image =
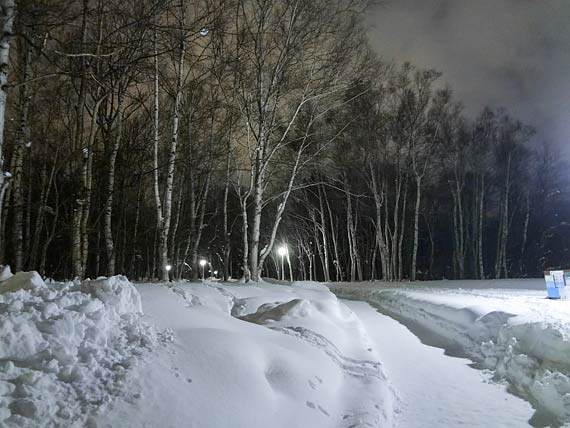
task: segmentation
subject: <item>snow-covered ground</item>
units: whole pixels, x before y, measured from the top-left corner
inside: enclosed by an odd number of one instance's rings
[[[139,293],[123,276],[93,281],[46,284],[36,272],[20,273],[8,279],[9,275],[4,270],[0,290],[0,426],[8,428],[75,427],[94,426],[90,417],[106,404],[117,398],[122,400],[129,395],[123,385],[132,367],[143,362],[156,345],[155,329],[141,321],[142,308]]]
[[[45,283],[36,273],[21,273],[11,278],[5,270],[0,275],[0,427],[166,428],[171,427],[331,427],[335,428],[380,427],[410,428],[460,426],[515,427],[557,425],[569,419],[570,392],[568,335],[570,320],[570,302],[547,301],[541,281],[429,283],[423,288],[394,287],[386,284],[337,285],[333,291],[344,297],[367,300],[409,327],[375,311],[366,303],[340,300],[324,285],[302,281],[286,286],[264,282],[254,285],[216,283],[132,284],[124,277],[65,283]],[[445,348],[448,353],[467,357],[487,371],[472,369],[467,359],[451,357],[425,343]],[[528,401],[507,393],[505,385],[490,380],[493,376]],[[539,410],[536,415],[527,401]]]
[[[529,403],[506,392],[504,386],[489,381],[489,376],[484,373],[469,366],[470,360],[445,356],[443,350],[422,344],[419,339],[404,326],[388,316],[379,313],[367,303],[352,301],[346,303],[364,324],[384,365],[387,375],[393,384],[399,399],[396,408],[396,428],[445,428],[449,427],[480,428],[516,428],[529,427],[528,421],[532,416],[533,410]]]
[[[147,321],[172,332],[172,341],[169,346],[161,348],[148,364],[135,368],[130,389],[142,392],[140,398],[132,402],[117,402],[99,418],[99,427],[116,427],[119,420],[121,427],[309,427],[387,427],[393,424],[393,395],[380,363],[358,318],[323,285],[297,283],[290,287],[264,283],[258,286],[180,283],[171,288],[153,285],[138,285]]]
[[[570,419],[570,301],[556,301],[545,299],[546,292],[543,280],[509,280],[505,281],[442,281],[423,284],[419,287],[413,288],[380,283],[340,284],[333,287],[338,296],[369,301],[383,312],[400,321],[421,338],[424,343],[443,348],[448,354],[468,357],[479,367],[490,371],[496,381],[505,381],[511,391],[529,401],[537,411],[530,422],[535,426],[559,426]]]

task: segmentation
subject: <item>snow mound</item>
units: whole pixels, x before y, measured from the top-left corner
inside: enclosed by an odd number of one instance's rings
[[[20,290],[32,290],[36,288],[45,288],[46,284],[41,277],[37,272],[18,272],[16,275],[10,276],[0,284],[0,293],[14,292]]]
[[[4,281],[12,277],[13,275],[11,271],[10,266],[6,266],[0,265],[0,282],[3,281]]]
[[[45,283],[36,272],[19,273],[0,284],[0,426],[8,428],[17,427],[83,427],[92,414],[118,394],[127,371],[154,345],[156,338],[154,330],[139,319],[142,313],[140,297],[136,289],[123,276],[77,284]]]
[[[129,377],[135,389],[145,391],[140,399],[132,402],[123,400],[99,415],[96,421],[99,427],[139,428],[143,426],[169,428],[190,426],[215,428],[238,427],[258,428],[323,427],[391,427],[394,419],[395,394],[361,323],[354,313],[325,288],[316,284],[278,285],[269,282],[232,285],[205,281],[168,284],[136,284],[137,290],[141,293],[146,315],[162,330],[171,332],[170,339],[172,343],[157,350],[147,363],[134,369]],[[250,317],[251,322],[244,321],[243,316]]]
[[[234,296],[227,292],[224,288],[213,282],[206,281],[202,283],[177,283],[171,290],[175,293],[183,297],[186,302],[188,307],[195,307],[214,308],[229,316],[236,303]]]
[[[532,423],[537,426],[558,426],[570,420],[570,307],[564,302],[554,302],[540,298],[531,291],[496,290],[483,292],[476,290],[379,290],[343,288],[334,290],[340,295],[367,300],[387,314],[404,323],[426,343],[444,348],[450,353],[468,357],[480,367],[492,371],[496,380],[507,382],[510,391],[528,400],[536,410]]]
[[[109,278],[101,277],[96,280],[86,281],[80,284],[79,289],[84,293],[90,294],[92,297],[97,298],[103,302],[107,307],[112,309],[119,315],[132,313],[139,314],[143,314],[141,299],[140,295],[134,286],[130,283],[126,277],[120,275]]]

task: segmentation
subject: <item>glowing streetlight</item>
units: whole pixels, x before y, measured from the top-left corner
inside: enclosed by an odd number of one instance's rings
[[[168,265],[165,265],[165,269],[168,277],[169,282],[171,281],[170,274],[170,270],[171,272],[172,266],[170,264],[166,264]]]
[[[207,262],[205,259],[201,259],[199,263],[201,267],[202,271],[202,280],[204,280],[204,272],[205,266]]]
[[[278,253],[281,257],[281,280],[283,280],[285,279],[284,268],[284,258],[286,255],[288,251],[286,246],[284,245],[278,249]]]

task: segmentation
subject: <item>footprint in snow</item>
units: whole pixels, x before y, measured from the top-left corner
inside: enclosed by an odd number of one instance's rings
[[[316,404],[310,401],[306,401],[306,403],[307,407],[308,407],[315,410],[317,409],[325,415],[328,416],[330,416],[328,412],[321,406],[319,405],[314,405]]]

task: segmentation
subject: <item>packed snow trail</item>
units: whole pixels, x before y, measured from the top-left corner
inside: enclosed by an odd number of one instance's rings
[[[445,356],[443,350],[425,345],[405,327],[393,319],[378,312],[367,303],[354,301],[343,301],[363,323],[383,364],[388,377],[391,381],[399,398],[396,422],[396,428],[436,428],[459,427],[518,428],[530,426],[527,421],[531,418],[534,412],[530,404],[506,392],[503,386],[490,382],[484,372],[469,367],[469,360]]]
[[[547,300],[543,280],[522,280],[452,281],[438,281],[396,285],[379,282],[354,284],[335,284],[333,290],[341,297],[369,302],[381,311],[404,324],[426,344],[444,349],[450,355],[465,357],[492,374],[494,380],[507,383],[509,391],[530,402],[536,411],[529,423],[536,427],[570,427],[570,300]]]

